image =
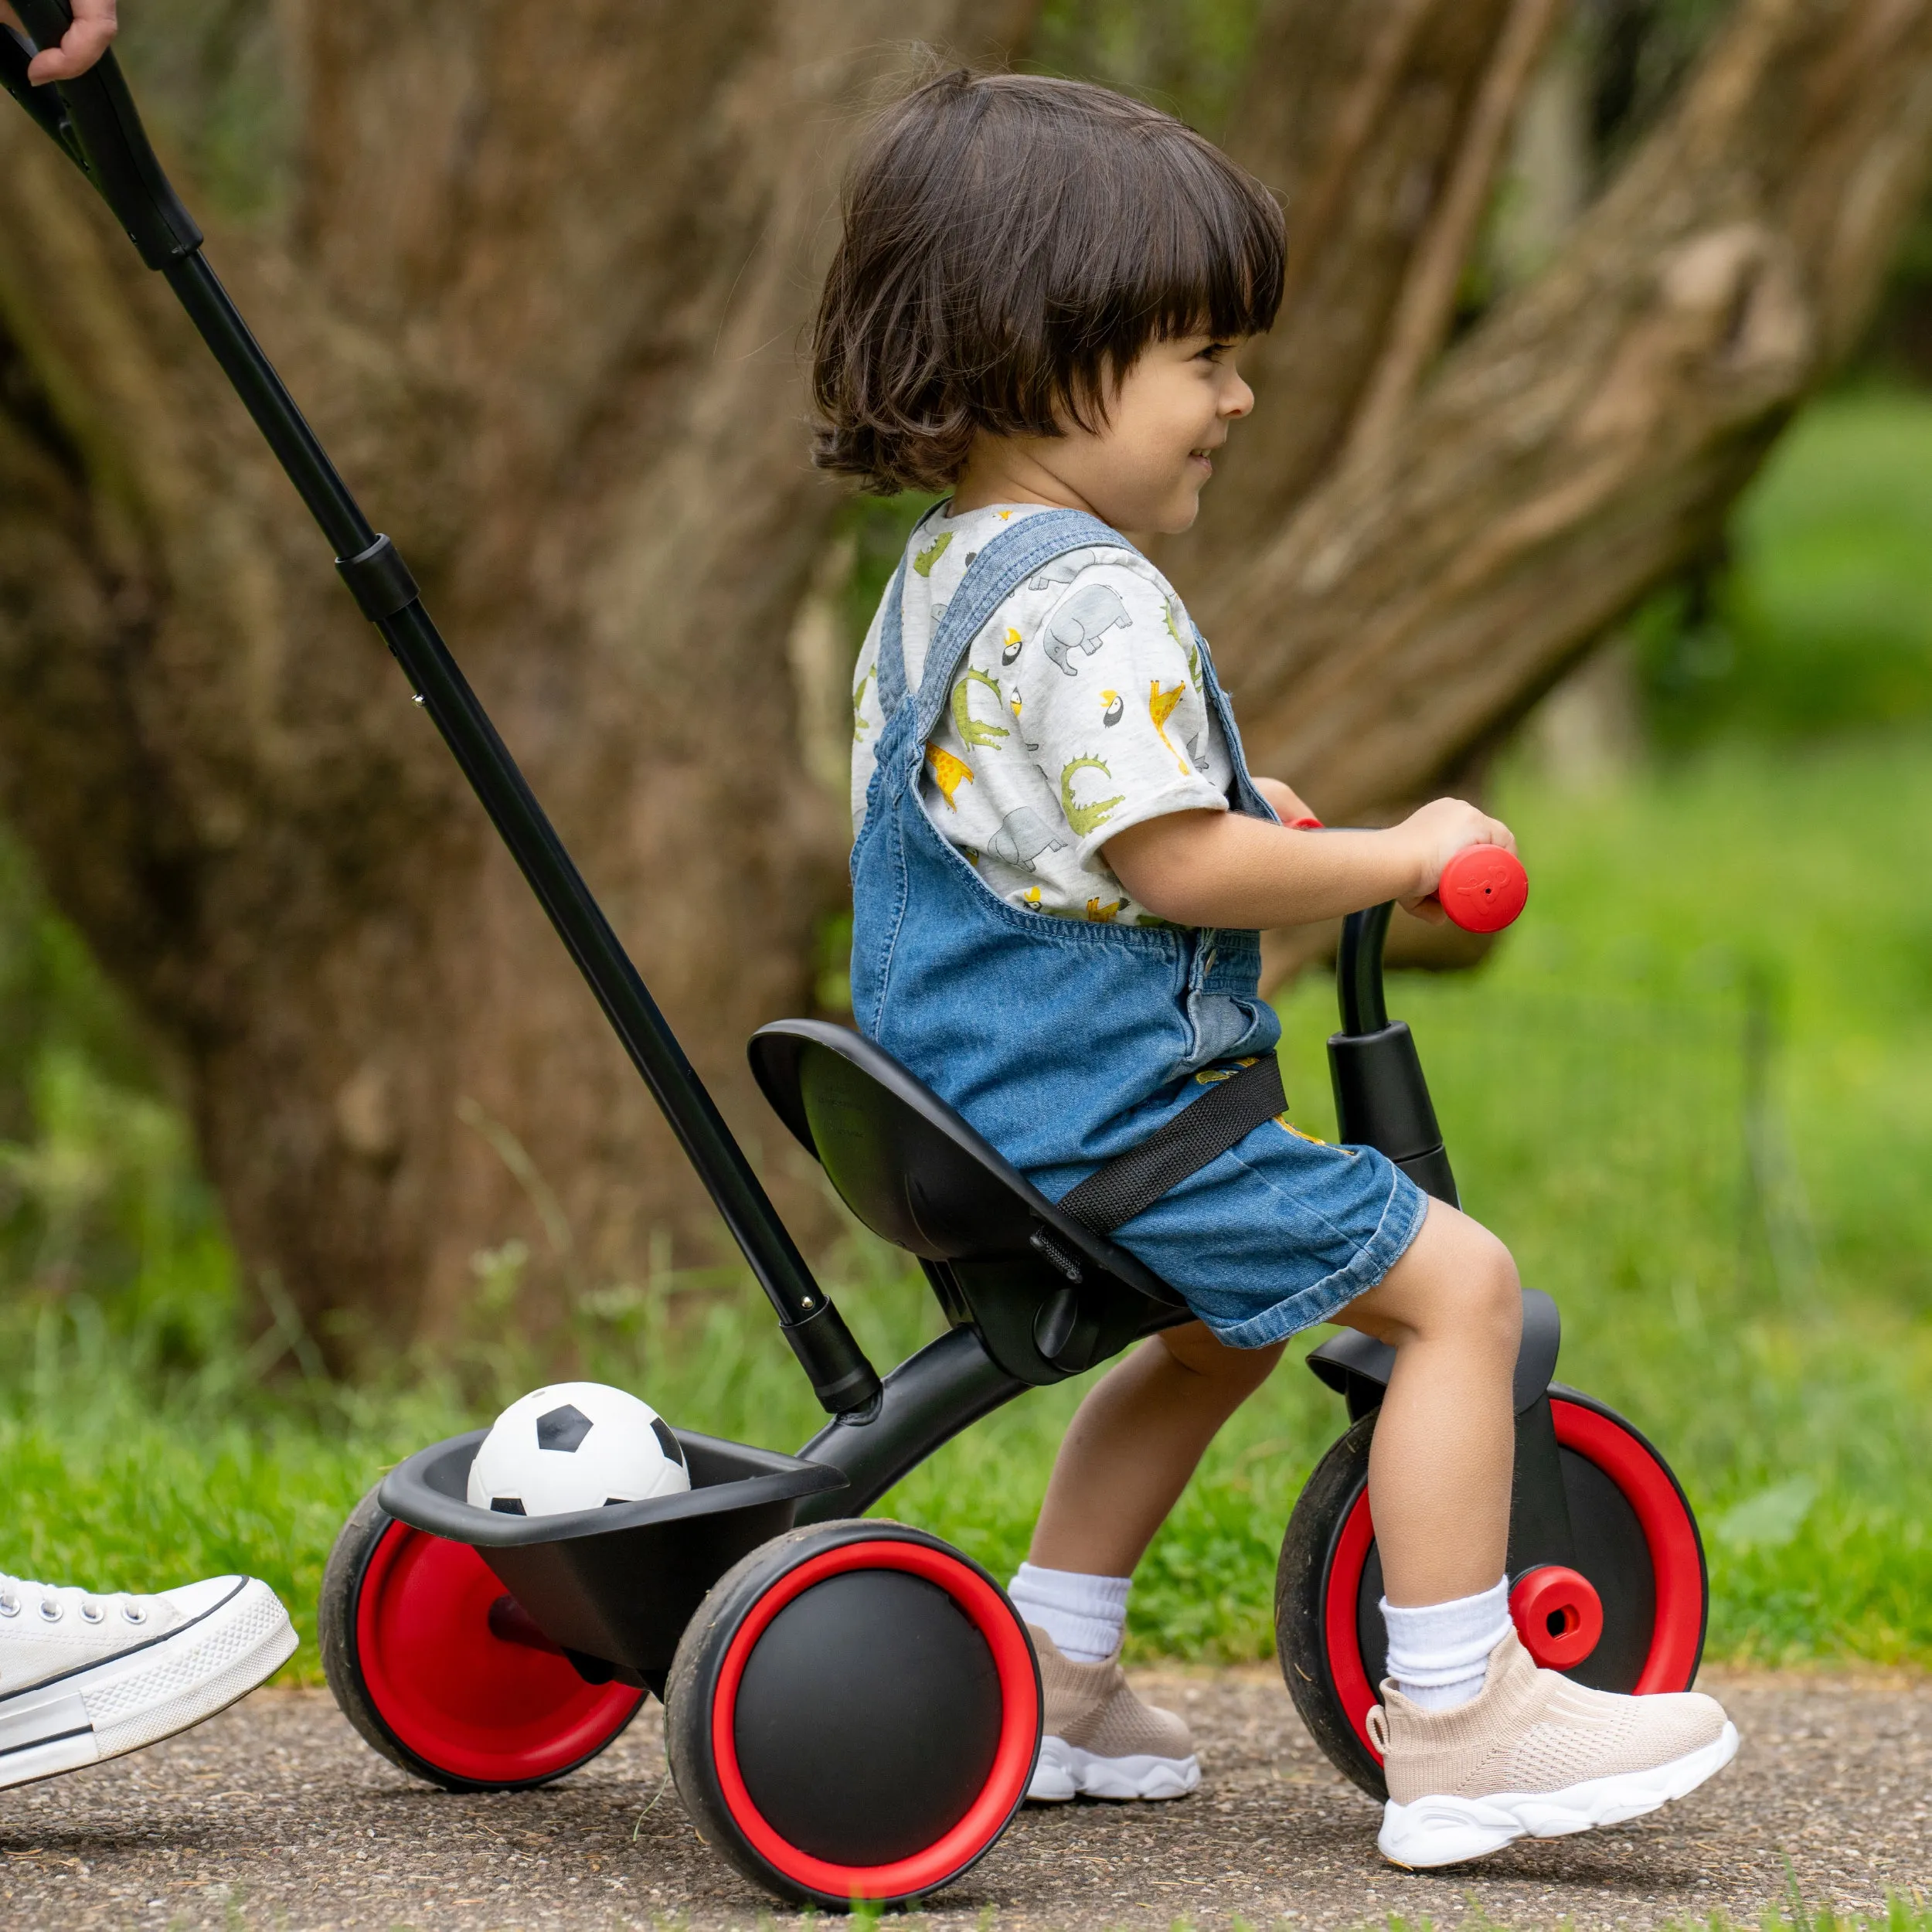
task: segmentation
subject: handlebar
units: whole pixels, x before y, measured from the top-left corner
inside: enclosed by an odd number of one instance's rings
[[[1443,871],[1436,895],[1451,921],[1467,930],[1485,934],[1501,930],[1521,914],[1528,898],[1528,876],[1519,860],[1500,846],[1481,845],[1466,848],[1454,855]],[[1345,920],[1336,961],[1343,1033],[1359,1036],[1380,1031],[1389,1025],[1383,980],[1383,947],[1394,905],[1389,902],[1351,915]]]
[[[1487,934],[1498,931],[1514,922],[1525,908],[1529,888],[1526,871],[1516,857],[1500,845],[1469,845],[1454,855],[1443,870],[1435,895],[1451,922],[1472,933]]]

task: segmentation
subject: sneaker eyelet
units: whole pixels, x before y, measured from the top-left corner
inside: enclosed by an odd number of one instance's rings
[[[104,1621],[106,1613],[100,1604],[88,1601],[81,1606],[81,1615],[88,1624],[97,1625]]]
[[[61,1621],[64,1614],[64,1607],[56,1600],[43,1597],[39,1603],[39,1612],[43,1620],[49,1623],[54,1623]]]
[[[21,1605],[19,1598],[10,1596],[0,1596],[0,1615],[9,1617],[15,1617],[19,1614]]]
[[[121,1613],[125,1621],[132,1624],[138,1625],[145,1624],[148,1615],[145,1609],[131,1604],[123,1604]]]

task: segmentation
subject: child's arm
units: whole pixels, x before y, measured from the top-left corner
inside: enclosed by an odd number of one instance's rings
[[[1105,860],[1135,900],[1159,917],[1183,925],[1267,928],[1316,922],[1394,899],[1432,920],[1444,916],[1430,899],[1449,859],[1468,845],[1498,844],[1514,852],[1514,839],[1506,826],[1462,801],[1434,800],[1394,827],[1377,831],[1298,831],[1232,812],[1186,811],[1167,814],[1130,827],[1104,846]]]

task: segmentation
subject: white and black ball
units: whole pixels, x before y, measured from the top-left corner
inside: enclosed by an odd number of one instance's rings
[[[613,1503],[641,1501],[687,1491],[691,1481],[682,1452],[672,1430],[648,1404],[622,1389],[594,1383],[571,1382],[543,1387],[519,1399],[502,1413],[480,1446],[471,1465],[466,1494],[471,1505],[506,1514],[540,1516],[595,1509]]]

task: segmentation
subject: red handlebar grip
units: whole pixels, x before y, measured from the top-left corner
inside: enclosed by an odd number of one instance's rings
[[[1512,923],[1525,908],[1529,889],[1527,875],[1520,861],[1498,845],[1468,846],[1457,853],[1444,869],[1435,893],[1451,920],[1468,931],[1486,934],[1497,931]]]

